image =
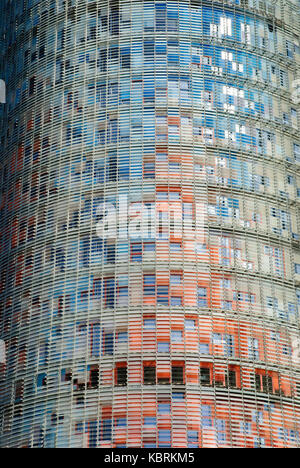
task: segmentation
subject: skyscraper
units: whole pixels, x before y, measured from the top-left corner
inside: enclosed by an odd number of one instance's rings
[[[2,0],[0,9],[2,55],[0,77],[6,83],[6,103],[1,103],[1,216],[0,337],[7,351],[0,369],[0,446],[9,447],[300,447],[299,432],[300,403],[299,340],[300,268],[299,234],[300,160],[299,117],[300,88],[299,1],[223,0],[152,0]]]

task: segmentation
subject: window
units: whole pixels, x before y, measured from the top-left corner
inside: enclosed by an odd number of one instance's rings
[[[275,297],[267,297],[266,300],[266,304],[268,308],[272,308],[277,309],[278,307],[278,299]]]
[[[155,275],[144,275],[144,296],[155,296],[155,283],[156,279]]]
[[[153,242],[148,242],[144,243],[144,252],[155,252],[155,243]]]
[[[281,69],[279,73],[280,81],[280,86],[283,87],[288,87],[288,76],[286,72],[282,70]]]
[[[222,419],[216,419],[215,423],[216,427],[217,435],[217,443],[220,444],[225,444],[226,442],[226,421]]]
[[[222,281],[221,279],[220,286],[225,289],[230,289],[231,287],[231,280],[229,279],[223,279]]]
[[[210,385],[211,381],[211,371],[209,367],[202,367],[201,365],[200,370],[200,384],[206,386]]]
[[[294,157],[296,161],[300,162],[300,145],[295,143],[294,142],[293,147]]]
[[[180,164],[176,162],[170,162],[169,165],[169,172],[171,173],[175,173],[180,172]]]
[[[181,243],[177,243],[171,242],[170,245],[170,252],[180,252],[181,250]]]
[[[128,334],[125,330],[124,332],[118,332],[117,335],[117,343],[119,344],[123,343],[127,343],[128,339]]]
[[[207,307],[207,288],[199,287],[198,288],[198,306],[201,307]]]
[[[171,439],[171,432],[172,431],[163,429],[158,431],[158,437],[159,447],[170,447]]]
[[[89,388],[96,389],[99,387],[99,366],[95,365],[93,367],[92,365],[90,369],[89,382]]]
[[[273,393],[273,380],[271,376],[265,373],[267,372],[263,371],[256,371],[255,376],[255,386],[257,391],[262,392],[269,393]]]
[[[167,286],[157,286],[157,304],[166,305],[170,304],[169,303],[169,287]]]
[[[116,374],[116,385],[119,386],[126,386],[127,384],[127,365],[125,365],[117,367]]]
[[[128,276],[126,275],[120,275],[118,279],[118,288],[117,292],[118,298],[118,306],[127,306],[128,302]]]
[[[37,386],[38,388],[42,387],[45,387],[47,384],[47,377],[45,373],[42,373],[37,376]]]
[[[142,243],[133,243],[135,244],[131,244],[131,261],[134,262],[141,262],[142,260]]]
[[[171,306],[182,306],[182,297],[178,296],[177,297],[175,296],[171,296]]]
[[[228,356],[234,356],[235,352],[234,340],[234,336],[230,334],[225,334],[224,337],[224,347],[225,355]]]
[[[115,263],[115,245],[113,244],[107,244],[106,247],[106,259],[107,263]]]
[[[113,332],[105,331],[103,331],[103,351],[104,355],[113,355],[114,349],[114,339]]]
[[[166,415],[171,413],[171,407],[169,403],[158,403],[158,414],[162,415]]]
[[[187,433],[187,443],[189,448],[196,447],[200,446],[199,445],[199,436],[198,431],[194,430],[188,430]]]
[[[155,427],[156,425],[156,417],[144,417],[144,426],[151,427]]]
[[[144,178],[149,178],[151,179],[155,177],[155,163],[153,162],[145,162],[144,165]]]
[[[155,330],[156,326],[156,320],[151,318],[147,318],[149,319],[144,319],[144,329],[147,330]]]
[[[179,274],[171,274],[170,277],[170,284],[173,285],[180,285],[182,281],[182,276]]]
[[[176,401],[183,401],[185,398],[185,393],[183,392],[172,392],[172,399]]]
[[[196,325],[196,321],[193,319],[185,319],[185,329],[188,330],[195,330]]]
[[[153,365],[144,365],[144,384],[147,385],[155,385],[156,383],[156,367]]]
[[[111,441],[112,437],[112,420],[110,419],[105,418],[102,422],[101,441]],[[94,425],[92,432],[90,426],[89,429],[89,433],[90,439],[92,435],[94,441],[97,433],[97,424],[96,422],[92,424]],[[93,444],[92,447],[96,448],[96,444]]]
[[[176,201],[180,200],[181,196],[180,192],[175,191],[171,191],[170,193],[169,191],[169,197],[170,201]]]
[[[171,342],[174,343],[181,343],[183,340],[183,332],[180,330],[172,330],[171,333]]]
[[[232,302],[230,301],[222,301],[221,305],[224,310],[232,310]]]
[[[235,370],[228,369],[228,374],[226,376],[226,386],[229,386],[231,388],[236,388],[237,386],[237,375]]]
[[[259,360],[259,344],[258,339],[250,337],[249,339],[248,337],[248,351],[249,359],[255,360]]]
[[[201,408],[201,419],[202,427],[204,428],[208,428],[212,427],[212,407],[209,405],[202,405]]]
[[[199,353],[202,354],[210,354],[209,351],[209,344],[207,343],[201,343],[200,341],[199,346]]]
[[[296,264],[295,262],[295,272],[296,274],[300,274],[300,264]]]
[[[121,49],[121,68],[130,69],[131,65],[131,61],[130,50],[129,48],[125,48]]]
[[[162,201],[168,200],[168,192],[164,191],[159,191],[157,194],[157,200]]]
[[[29,84],[29,95],[33,95],[35,91],[36,78],[35,76],[31,78],[30,77]]]
[[[170,351],[170,343],[168,342],[158,342],[157,348],[158,352],[159,353],[169,353]]]
[[[172,365],[172,384],[184,384],[184,370],[183,366]]]
[[[294,46],[290,41],[286,41],[286,53],[287,57],[292,58],[294,57]]]
[[[229,334],[213,333],[212,340],[214,345],[219,353],[222,352],[227,356],[234,356],[235,352],[234,340],[234,336]]]
[[[122,418],[116,418],[116,427],[126,427],[127,425],[127,419],[124,417],[120,417]]]
[[[298,113],[296,109],[292,108],[291,109],[291,117],[293,126],[297,127]]]
[[[104,279],[104,290],[105,298],[104,296],[105,302],[105,306],[109,308],[113,308],[115,303],[115,282],[114,278],[108,278]]]

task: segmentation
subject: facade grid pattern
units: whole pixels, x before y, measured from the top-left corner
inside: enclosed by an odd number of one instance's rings
[[[7,86],[6,104],[0,104],[0,229],[0,337],[6,345],[6,363],[0,363],[0,447],[100,447],[300,447],[299,429],[300,407],[300,252],[299,248],[300,154],[298,88],[300,56],[300,27],[299,2],[290,0],[265,1],[255,0],[2,0],[0,8],[1,59],[0,74]],[[115,232],[104,231],[105,206],[117,215]]]

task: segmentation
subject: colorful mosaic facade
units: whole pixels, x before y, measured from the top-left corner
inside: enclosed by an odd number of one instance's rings
[[[34,0],[2,1],[0,15],[3,50],[0,75],[7,87],[6,104],[0,104],[1,132],[1,212],[0,338],[5,343],[6,359],[0,366],[0,446],[9,447],[300,447],[299,430],[300,406],[300,346],[299,323],[300,287],[299,212],[300,189],[299,88],[299,2],[288,1],[230,0],[226,1]],[[108,230],[104,226],[108,211],[115,216]]]

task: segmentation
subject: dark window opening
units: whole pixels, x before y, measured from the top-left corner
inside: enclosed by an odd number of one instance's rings
[[[271,376],[269,375],[258,373],[256,373],[255,376],[255,386],[257,391],[262,392],[269,393],[273,393],[273,380]]]
[[[183,366],[172,366],[172,383],[175,384],[184,384],[184,371]]]
[[[89,388],[96,389],[99,387],[99,367],[97,366],[93,366],[90,371],[90,375]]]
[[[201,385],[207,386],[210,385],[211,382],[210,369],[205,367],[201,367],[200,370],[200,381]]]
[[[232,370],[229,370],[228,373],[228,375],[226,375],[226,386],[230,387],[231,388],[236,388],[237,384],[237,380],[236,371]]]
[[[118,367],[116,373],[116,385],[121,386],[126,386],[127,384],[127,367]]]
[[[30,95],[34,94],[35,90],[36,81],[36,77],[35,76],[31,78],[29,82],[29,95]]]

